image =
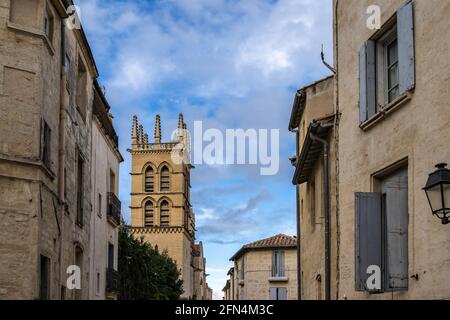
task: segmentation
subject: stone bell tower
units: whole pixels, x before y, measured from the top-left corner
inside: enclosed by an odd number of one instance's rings
[[[177,133],[172,141],[162,143],[160,115],[156,116],[153,142],[149,141],[148,135],[142,125],[138,124],[137,116],[133,116],[132,129],[132,144],[129,150],[132,158],[131,187],[131,230],[136,238],[142,237],[154,247],[158,247],[160,251],[167,250],[170,257],[176,261],[178,267],[181,271],[184,292],[181,298],[191,298],[193,294],[193,271],[192,263],[195,234],[195,220],[190,201],[190,176],[191,164],[176,160],[188,155],[189,150],[185,146],[186,125],[180,113]]]

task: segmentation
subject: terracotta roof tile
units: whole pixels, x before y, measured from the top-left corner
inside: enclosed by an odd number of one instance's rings
[[[229,259],[234,260],[240,257],[245,251],[254,249],[275,248],[289,248],[296,247],[297,243],[297,238],[293,237],[283,234],[278,234],[268,238],[255,241],[245,245]]]

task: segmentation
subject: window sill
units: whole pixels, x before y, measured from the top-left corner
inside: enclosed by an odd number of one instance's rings
[[[288,281],[288,277],[286,276],[277,276],[275,277],[271,277],[268,279],[270,283],[271,282],[286,282]]]
[[[56,53],[51,42],[48,38],[41,30],[31,27],[25,26],[9,21],[7,21],[7,27],[12,30],[28,34],[29,35],[37,37],[42,38],[52,56]]]
[[[407,92],[398,97],[393,101],[381,107],[377,113],[370,118],[364,122],[360,124],[360,128],[364,131],[367,131],[390,114],[399,108],[412,98],[412,91],[407,91]]]
[[[244,286],[244,280],[239,280],[238,283],[240,286]]]

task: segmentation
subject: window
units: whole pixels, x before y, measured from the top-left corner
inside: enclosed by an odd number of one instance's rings
[[[242,281],[244,280],[245,276],[245,270],[244,257],[242,257],[241,260],[241,265],[239,271],[239,280]]]
[[[396,15],[386,23],[386,25],[373,38],[368,40],[361,48],[359,54],[359,89],[360,123],[363,123],[379,113],[384,108],[390,107],[397,99],[415,86],[414,30],[413,13],[413,2],[409,1],[397,11]]]
[[[50,297],[50,259],[40,254],[40,299],[44,300],[48,300]]]
[[[110,181],[109,190],[110,192],[115,194],[116,192],[116,176],[114,172],[115,171],[110,170],[109,183]]]
[[[42,128],[42,144],[41,159],[44,164],[47,168],[51,168],[51,130],[47,122],[43,121]]]
[[[10,21],[24,26],[36,28],[38,27],[37,20],[37,15],[39,2],[35,0],[11,0],[10,4]]]
[[[99,295],[100,293],[100,274],[101,273],[97,272],[96,277],[96,294]]]
[[[71,92],[71,78],[72,76],[71,71],[72,67],[71,64],[71,60],[67,52],[65,55],[64,65],[64,69],[66,78],[66,89],[70,95]]]
[[[287,288],[270,288],[269,291],[269,300],[287,300]]]
[[[110,269],[114,269],[114,245],[110,243],[108,243],[108,268]]]
[[[160,210],[160,226],[169,226],[170,222],[170,213],[169,204],[165,199],[162,203],[161,201]]]
[[[378,179],[381,192],[361,193],[356,193],[355,249],[356,275],[355,283],[357,291],[373,291],[377,292],[407,290],[408,286],[408,225],[409,221],[408,206],[408,181],[407,168],[403,168]],[[368,274],[366,269],[370,266],[378,266],[381,273],[381,288],[368,288],[367,283]]]
[[[170,175],[169,170],[166,165],[161,169],[160,176],[160,190],[163,191],[169,191],[170,187]]]
[[[272,277],[284,277],[285,275],[285,256],[283,251],[274,251],[272,255]]]
[[[102,196],[99,192],[98,197],[98,211],[97,213],[100,218],[102,217]]]
[[[144,225],[145,227],[149,227],[154,226],[154,207],[152,202],[151,201],[147,201],[144,208]]]
[[[154,192],[154,172],[152,167],[150,166],[149,165],[145,172],[145,192]]]
[[[77,93],[76,96],[76,100],[77,108],[80,113],[82,115],[83,121],[86,117],[87,105],[87,72],[82,60],[81,57],[78,57],[78,64],[76,86]]]
[[[76,222],[81,228],[83,225],[83,202],[84,198],[83,194],[84,186],[84,181],[83,177],[84,171],[84,161],[80,153],[78,151],[77,172],[77,211]]]
[[[44,32],[46,36],[50,42],[51,43],[53,42],[54,22],[54,18],[48,3],[47,3],[45,12],[44,13]]]

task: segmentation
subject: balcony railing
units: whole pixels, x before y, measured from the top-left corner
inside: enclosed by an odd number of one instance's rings
[[[120,201],[114,193],[110,192],[108,194],[108,203],[107,216],[108,220],[111,224],[115,226],[119,226],[121,221],[121,203]]]
[[[120,274],[115,270],[111,268],[107,268],[106,271],[106,292],[109,293],[117,293],[119,290]]]

